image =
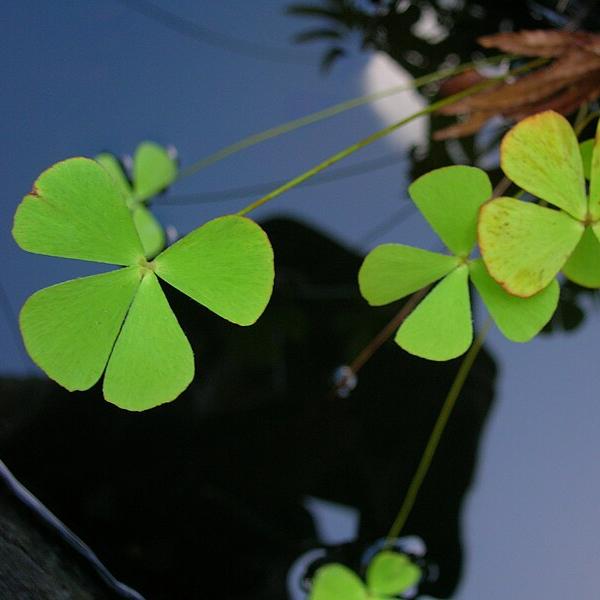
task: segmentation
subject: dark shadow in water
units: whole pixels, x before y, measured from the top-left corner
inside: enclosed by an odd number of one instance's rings
[[[348,559],[386,533],[398,509],[458,363],[433,363],[410,357],[391,342],[385,345],[363,369],[357,389],[347,400],[327,398],[332,370],[353,357],[397,310],[397,305],[373,310],[359,297],[355,281],[361,258],[323,235],[293,221],[275,220],[265,224],[277,256],[277,283],[273,302],[255,327],[241,328],[226,323],[171,289],[168,296],[197,354],[197,380],[176,402],[142,414],[124,412],[103,401],[98,387],[86,393],[69,393],[45,380],[0,380],[0,456],[23,483],[95,550],[115,575],[150,598],[179,599],[199,598],[284,599],[286,570],[301,553],[319,545],[312,519],[301,503],[307,494],[357,507],[361,513],[360,539],[348,548]],[[492,402],[495,366],[485,351],[477,360],[404,533],[420,535],[427,543],[430,559],[440,565],[440,579],[423,591],[444,598],[453,592],[461,573],[460,510],[473,474],[481,431]]]

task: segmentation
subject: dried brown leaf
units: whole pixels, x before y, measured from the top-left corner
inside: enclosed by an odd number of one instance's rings
[[[460,92],[487,79],[475,69],[469,69],[442,82],[439,91],[442,96],[450,96]]]
[[[475,110],[485,110],[502,111],[522,104],[531,103],[553,94],[565,86],[570,84],[588,73],[600,68],[600,56],[593,55],[586,51],[578,49],[572,49],[549,66],[522,77],[514,82],[505,82],[494,88],[466,98],[459,102],[444,108],[441,114],[460,114]]]
[[[485,48],[495,48],[506,52],[525,56],[546,57],[550,58],[560,56],[566,51],[577,45],[584,47],[589,44],[593,45],[597,36],[586,32],[571,32],[555,30],[526,30],[518,32],[507,32],[484,36],[477,39],[478,43]]]
[[[481,129],[481,127],[495,114],[488,112],[482,111],[480,112],[474,112],[469,114],[466,119],[455,124],[444,128],[433,133],[433,139],[437,141],[462,137],[474,134]]]
[[[573,113],[581,104],[596,99],[600,94],[600,71],[584,83],[572,86],[566,89],[561,93],[543,102],[521,107],[516,111],[504,114],[509,117],[515,120],[519,120],[536,113],[548,110],[553,110],[562,114],[567,115]]]
[[[515,80],[500,82],[492,87],[440,109],[439,114],[463,116],[461,122],[436,132],[434,139],[446,139],[475,133],[491,116],[500,115],[515,119],[544,110],[553,109],[568,115],[582,104],[600,97],[600,35],[586,32],[574,32],[551,30],[539,30],[495,34],[480,38],[479,42],[486,48],[497,48],[506,52],[552,59],[548,64]],[[440,89],[465,89],[461,80],[452,78]]]

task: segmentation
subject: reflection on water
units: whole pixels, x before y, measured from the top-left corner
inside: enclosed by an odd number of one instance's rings
[[[328,394],[334,367],[352,357],[388,321],[397,308],[370,309],[359,296],[354,279],[361,259],[320,234],[294,222],[279,220],[264,224],[279,259],[276,290],[270,307],[254,328],[238,328],[228,325],[173,291],[170,299],[194,348],[201,377],[175,402],[142,414],[123,412],[103,401],[99,389],[73,395],[44,380],[0,380],[0,408],[4,425],[0,432],[0,452],[9,468],[97,553],[114,575],[150,598],[169,599],[219,595],[226,598],[281,599],[290,581],[289,568],[308,551],[326,546],[327,559],[351,563],[359,570],[367,552],[388,532],[458,364],[429,363],[404,354],[392,343],[386,344],[362,370],[359,384],[349,398],[333,400]],[[439,565],[439,575],[423,584],[423,593],[446,598],[455,590],[461,571],[462,549],[459,520],[464,494],[470,485],[480,433],[492,401],[495,370],[492,359],[484,352],[475,365],[403,535],[420,537],[427,546],[427,564]],[[337,525],[325,515],[331,503],[347,506],[336,514]]]

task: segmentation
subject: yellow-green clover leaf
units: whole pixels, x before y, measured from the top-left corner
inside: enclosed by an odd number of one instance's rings
[[[421,581],[422,576],[422,572],[420,567],[411,561],[407,555],[387,550],[378,553],[369,564],[366,576],[367,586],[372,595],[384,597],[394,597],[405,592],[414,587]]]
[[[313,580],[309,600],[386,600],[398,597],[405,592],[419,584],[423,575],[420,567],[413,563],[407,555],[385,550],[378,553],[373,559],[369,565],[366,576],[366,583],[353,571],[340,563],[330,563],[318,569]]]
[[[175,179],[177,175],[177,164],[165,148],[153,142],[146,141],[139,144],[133,157],[132,182],[130,183],[120,163],[115,156],[109,153],[103,153],[96,156],[96,160],[108,171],[124,198],[133,215],[133,219],[139,235],[147,258],[156,256],[164,247],[166,242],[164,229],[146,206],[147,201],[170,185]]]
[[[336,563],[331,563],[319,568],[314,577],[309,598],[311,600],[368,600],[367,590],[364,584],[358,575],[353,571],[344,565]]]
[[[552,205],[559,210],[511,198],[503,197],[492,200],[482,207],[479,219],[478,236],[482,257],[491,276],[511,294],[526,298],[536,294],[550,283],[561,269],[569,279],[581,285],[592,288],[600,287],[600,137],[598,130],[594,142],[579,145],[575,134],[566,118],[552,111],[546,111],[527,118],[516,125],[504,138],[501,145],[501,166],[507,176],[526,191]],[[586,193],[585,176],[590,178],[589,193]]]
[[[535,336],[550,319],[558,302],[559,284],[554,281],[532,298],[525,299],[512,296],[490,277],[481,259],[471,260],[469,256],[475,247],[478,212],[492,194],[491,184],[485,172],[470,166],[453,166],[434,170],[417,179],[409,188],[409,194],[426,219],[452,253],[448,255],[397,244],[383,244],[367,254],[359,272],[359,284],[362,295],[372,306],[382,305],[402,298],[432,283],[439,282],[406,319],[396,333],[395,341],[408,352],[432,360],[448,360],[463,354],[471,344],[473,336],[469,283],[469,278],[481,296],[490,314],[504,335],[513,341],[524,342]]]
[[[579,146],[585,178],[589,181],[591,177],[591,167],[592,157],[594,146],[595,139],[589,139],[580,143]]]
[[[94,385],[105,371],[103,389],[105,398],[119,407],[131,410],[144,410],[172,400],[188,386],[194,376],[194,358],[190,345],[169,305],[158,280],[162,279],[219,315],[238,325],[250,325],[258,319],[270,299],[274,275],[272,248],[264,231],[250,219],[234,215],[224,216],[205,223],[148,262],[137,230],[118,183],[98,162],[84,158],[73,158],[53,165],[37,179],[32,192],[23,199],[15,214],[13,236],[21,248],[36,253],[119,265],[123,268],[54,285],[34,293],[25,303],[20,314],[20,325],[26,348],[34,361],[53,379],[69,390],[85,390]]]

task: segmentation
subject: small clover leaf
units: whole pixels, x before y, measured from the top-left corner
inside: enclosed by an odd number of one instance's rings
[[[407,555],[385,550],[376,555],[369,565],[366,576],[367,583],[370,593],[382,596],[397,596],[416,586],[421,580],[422,576],[422,572],[420,567],[411,561]]]
[[[146,141],[139,144],[134,154],[133,163],[133,181],[134,197],[139,201],[144,201],[156,195],[173,182],[177,175],[177,164],[166,149],[155,143]]]
[[[205,223],[163,252],[152,263],[146,260],[139,236],[118,184],[98,162],[84,158],[72,158],[52,166],[39,177],[32,192],[20,204],[15,215],[13,235],[20,247],[34,253],[114,264],[125,267],[107,273],[72,280],[37,291],[25,303],[20,314],[20,324],[26,348],[33,359],[51,378],[70,390],[85,390],[95,384],[106,370],[103,388],[106,400],[128,410],[144,410],[174,399],[190,384],[194,373],[194,360],[191,348],[161,288],[159,277],[234,324],[248,325],[256,321],[266,307],[272,291],[274,273],[272,248],[264,231],[251,220],[234,215],[224,216]]]
[[[349,568],[341,564],[336,563],[332,563],[319,568],[315,575],[312,585],[310,596],[310,600],[368,600],[367,591],[360,577]]]
[[[530,297],[546,287],[562,268],[567,277],[586,287],[600,287],[600,146],[598,132],[590,154],[590,144],[579,145],[575,133],[566,119],[553,111],[546,111],[520,121],[504,138],[501,147],[501,166],[507,176],[523,189],[560,209],[556,210],[512,198],[500,197],[487,203],[481,208],[478,229],[478,238],[483,259],[491,276],[510,293],[516,296]],[[588,164],[590,180],[589,193],[586,195],[585,178]]]
[[[155,256],[164,248],[166,242],[164,230],[145,204],[150,198],[163,190],[173,182],[177,175],[177,164],[166,149],[156,143],[147,141],[139,144],[134,154],[133,163],[132,183],[130,183],[119,161],[112,154],[102,153],[95,158],[109,173],[122,194],[133,215],[134,223],[138,231],[147,258]]]
[[[395,337],[396,343],[412,354],[433,360],[448,360],[464,353],[471,344],[473,333],[468,283],[468,267],[461,265],[444,277],[422,301],[400,327]]]
[[[368,566],[366,577],[366,583],[353,571],[344,565],[337,563],[328,564],[318,569],[314,578],[309,598],[311,600],[390,600],[398,597],[418,585],[422,578],[422,571],[407,555],[396,552],[384,550],[378,553]]]
[[[419,210],[442,241],[454,255],[465,258],[471,253],[476,243],[477,221],[479,210],[483,202],[492,196],[492,188],[487,174],[479,169],[466,166],[453,166],[434,170],[414,181],[409,188],[409,193]]]
[[[538,292],[551,282],[571,255],[583,235],[584,227],[581,223],[566,213],[508,197],[500,197],[488,203],[482,208],[479,229],[479,241],[481,253],[490,274],[510,293],[517,296],[528,297]]]
[[[372,306],[381,306],[406,296],[438,280],[446,275],[460,264],[460,259],[455,257],[399,244],[390,243],[380,245],[371,251],[365,258],[359,273],[359,286],[362,294]]]
[[[362,294],[371,305],[381,305],[397,300],[434,282],[440,281],[406,319],[397,332],[394,340],[408,352],[432,360],[448,360],[463,354],[471,344],[473,336],[468,278],[473,281],[492,317],[506,337],[517,342],[527,341],[536,335],[552,316],[558,301],[558,285],[555,281],[537,295],[527,300],[511,296],[489,276],[481,260],[469,260],[468,257],[475,247],[478,212],[491,195],[492,189],[487,175],[477,168],[465,166],[453,166],[434,170],[417,179],[409,188],[409,192],[416,205],[453,254],[449,256],[396,244],[387,244],[377,247],[367,255],[359,272],[359,286]]]
[[[600,243],[591,228],[587,227],[584,231],[583,236],[563,267],[562,271],[568,279],[584,287],[592,288],[600,288]]]

